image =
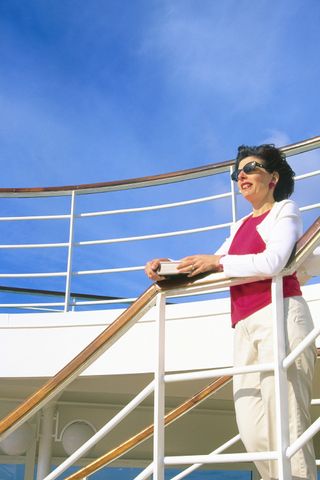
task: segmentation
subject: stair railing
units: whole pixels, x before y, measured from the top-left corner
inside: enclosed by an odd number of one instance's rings
[[[164,478],[164,466],[169,465],[189,463],[201,464],[221,462],[254,460],[266,458],[279,460],[281,480],[290,480],[289,459],[300,445],[314,435],[320,428],[320,419],[316,420],[307,432],[292,445],[288,445],[288,439],[283,439],[287,420],[284,414],[285,394],[282,390],[285,383],[286,370],[303,348],[310,344],[320,333],[320,327],[315,328],[308,336],[303,343],[286,358],[284,350],[277,345],[278,356],[275,361],[278,412],[277,419],[281,440],[281,445],[284,440],[287,448],[279,452],[256,452],[248,454],[213,454],[202,456],[164,457],[164,429],[165,425],[164,404],[164,383],[168,382],[206,378],[228,377],[235,374],[257,371],[270,371],[275,368],[273,364],[267,364],[242,368],[233,367],[207,370],[188,373],[164,374],[164,353],[165,297],[205,292],[212,292],[219,288],[256,280],[256,278],[228,278],[222,272],[186,281],[180,280],[163,282],[153,285],[86,348],[54,377],[0,422],[0,434],[7,436],[48,402],[103,353],[149,309],[157,302],[158,312],[157,326],[158,338],[157,365],[154,384],[149,385],[133,403],[136,404],[154,389],[155,393],[154,435],[155,441],[153,466],[154,478],[160,480]],[[320,243],[320,216],[299,241],[295,257],[283,273],[273,280],[272,289],[275,318],[281,314],[282,291],[281,293],[282,277],[298,269],[306,258]],[[81,470],[67,479],[84,478],[92,466],[88,465],[87,471]],[[281,328],[274,340],[283,339]],[[53,471],[46,479],[57,478]],[[274,319],[276,332],[278,323]],[[101,462],[98,468],[103,468]]]

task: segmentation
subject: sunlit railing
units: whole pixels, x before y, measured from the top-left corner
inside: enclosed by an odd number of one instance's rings
[[[279,470],[279,480],[292,480],[290,460],[293,455],[320,430],[320,417],[296,440],[290,446],[288,423],[289,423],[287,390],[283,387],[287,382],[287,370],[297,358],[320,334],[320,325],[314,328],[301,343],[287,357],[285,349],[285,328],[283,318],[283,305],[282,276],[290,274],[297,270],[308,256],[320,243],[320,217],[316,223],[306,236],[308,247],[303,249],[299,243],[297,253],[290,266],[285,269],[279,276],[272,278],[272,298],[274,345],[275,358],[274,362],[266,364],[257,364],[245,367],[238,367],[218,368],[193,372],[165,374],[165,313],[166,295],[170,296],[188,293],[213,291],[224,283],[228,286],[254,280],[252,279],[226,279],[223,274],[208,275],[205,279],[188,282],[163,284],[162,290],[157,295],[157,308],[156,363],[154,385],[154,437],[153,460],[141,473],[136,476],[134,480],[143,480],[151,477],[158,480],[164,480],[165,466],[190,465],[171,480],[182,479],[198,468],[206,464],[237,463],[261,460],[277,460]],[[209,454],[203,455],[165,456],[165,428],[166,424],[165,407],[165,383],[178,382],[237,375],[255,372],[274,372],[275,378],[277,443],[279,447],[278,451],[240,453],[222,453],[239,440],[238,434]],[[113,458],[107,455],[100,458],[73,474],[68,476],[66,480],[79,480],[85,478],[108,464]],[[58,469],[47,476],[45,480],[53,480],[70,464],[67,459]],[[94,444],[89,441],[82,447],[86,450]],[[74,459],[78,458],[76,452]],[[320,400],[314,400],[318,404]],[[319,459],[316,464],[320,465]]]
[[[207,232],[218,239],[239,216],[239,199],[229,175],[232,170],[232,160],[193,169],[163,175],[110,183],[63,187],[7,189],[0,189],[0,196],[4,205],[1,211],[18,212],[24,211],[23,215],[14,214],[0,217],[0,225],[20,225],[17,229],[17,239],[12,230],[3,232],[2,238],[14,239],[12,243],[0,243],[0,253],[4,259],[0,279],[6,288],[3,291],[8,299],[0,304],[3,311],[14,310],[25,311],[29,309],[66,311],[77,308],[95,307],[118,304],[122,305],[132,302],[137,296],[123,296],[123,291],[117,291],[117,296],[109,291],[117,282],[101,280],[106,275],[141,274],[145,261],[165,249],[158,244],[157,248],[150,247],[141,249],[141,243],[150,245],[153,241],[162,241],[192,234],[203,235]],[[187,227],[152,233],[144,232],[118,236],[113,234],[113,228],[106,234],[104,226],[100,221],[110,218],[120,219],[125,217],[158,212],[166,212],[172,209],[193,208],[202,205],[210,205],[206,211],[206,225]],[[169,193],[173,196],[179,182],[197,182],[206,178],[219,183],[222,193],[194,198],[154,204],[154,198],[161,196],[158,189],[170,186],[175,188]],[[147,187],[150,192],[156,190],[155,194],[149,196],[153,203],[142,206],[131,206],[127,208],[102,209],[99,201],[103,195],[120,191],[126,195]],[[99,250],[99,256],[89,249],[118,245],[123,249],[129,248],[131,261],[141,260],[141,264],[118,266],[112,254]],[[282,148],[289,157],[318,149],[320,145],[320,136]],[[48,204],[49,199],[63,198],[63,207],[68,213],[26,214],[31,207],[28,201],[42,202],[40,209],[51,213],[56,207]],[[213,224],[211,220],[216,202],[223,202],[223,208],[218,209],[220,214],[224,213],[225,221]],[[319,211],[320,203],[315,195],[314,201],[302,205],[301,212]],[[316,169],[296,176],[296,181],[301,182],[320,175],[320,169]],[[105,287],[99,299],[90,297],[85,279],[89,278],[95,294],[104,283]],[[53,237],[57,235],[63,237],[63,241],[38,241],[37,237]],[[94,262],[87,268],[89,253],[94,257],[98,257],[99,268],[94,268]],[[94,220],[94,228],[84,229],[80,222]],[[43,282],[49,280],[60,287],[44,289]],[[61,299],[50,298],[50,290],[59,290]],[[32,282],[30,287],[26,286],[21,295],[21,281]],[[161,221],[164,228],[175,223],[173,218],[169,221]],[[81,299],[76,293],[88,293],[88,299]],[[8,285],[18,301],[14,301],[9,294]],[[180,194],[184,196],[190,191],[184,187]],[[182,210],[180,217],[187,219],[186,210]],[[46,290],[48,294],[38,294],[40,290]],[[141,276],[138,282],[139,286],[144,281]],[[94,238],[84,239],[89,233]],[[41,301],[31,299],[41,296]],[[35,241],[29,241],[29,237],[35,237]],[[20,270],[20,264],[25,268],[24,272]],[[126,203],[133,202],[128,196]],[[163,193],[162,197],[167,198],[167,193]],[[205,187],[213,191],[215,187]],[[43,229],[38,231],[40,223]],[[121,228],[122,233],[128,228]],[[197,186],[196,191],[203,190]],[[103,237],[94,239],[95,235]],[[98,205],[101,209],[94,209]],[[98,276],[100,281],[95,280]]]
[[[54,480],[71,464],[76,461],[98,441],[115,427],[126,415],[149,395],[154,392],[154,425],[128,444],[130,449],[144,436],[154,435],[154,445],[153,462],[137,478],[141,480],[153,474],[157,480],[163,480],[165,465],[191,464],[186,471],[175,478],[181,478],[191,471],[206,463],[244,462],[260,459],[276,459],[279,463],[279,480],[290,480],[290,458],[300,447],[320,430],[320,419],[317,419],[307,431],[291,445],[285,435],[287,421],[287,399],[281,387],[286,381],[287,369],[306,347],[320,335],[319,325],[309,334],[299,346],[286,357],[284,347],[284,331],[282,319],[282,275],[273,279],[272,292],[274,327],[274,349],[276,353],[274,363],[238,368],[231,367],[211,369],[193,372],[173,373],[167,374],[164,369],[165,347],[165,312],[166,296],[177,296],[188,294],[213,292],[221,288],[228,288],[233,285],[255,280],[251,278],[228,278],[222,273],[209,275],[205,277],[187,281],[165,282],[160,285],[153,285],[82,352],[36,393],[0,422],[0,435],[6,436],[11,433],[59,393],[77,376],[103,353],[140,318],[150,308],[156,303],[157,315],[156,323],[155,370],[155,379],[111,420],[75,453],[46,477],[46,480]],[[165,404],[164,387],[166,383],[186,381],[200,379],[225,378],[218,388],[231,376],[246,372],[267,371],[275,370],[277,409],[278,445],[286,445],[285,451],[228,454],[221,453],[240,438],[235,437],[209,455],[164,457],[164,428],[171,418],[182,414],[181,410],[165,415],[164,408]],[[299,242],[296,254],[290,265],[281,273],[287,275],[297,270],[310,254],[320,243],[320,217]],[[98,460],[67,478],[73,480],[84,478],[114,459],[115,455],[106,454],[103,458]],[[199,394],[198,402],[205,398],[217,389],[209,387],[205,393]],[[196,402],[192,398],[186,413]]]

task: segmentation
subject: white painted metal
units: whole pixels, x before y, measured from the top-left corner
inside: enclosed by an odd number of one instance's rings
[[[67,219],[71,220],[85,218],[128,213],[144,212],[179,207],[231,197],[232,222],[237,220],[237,195],[234,182],[230,180],[231,184],[230,192],[182,201],[163,204],[112,210],[107,211],[85,212],[80,213],[71,218],[70,214],[14,216],[10,217],[0,217],[0,221],[52,220]],[[209,166],[207,170],[184,174],[180,172],[177,176],[173,176],[166,179],[147,180],[137,184],[128,183],[115,186],[87,189],[74,189],[70,187],[70,191],[63,191],[23,193],[14,192],[0,195],[4,197],[24,197],[32,196],[36,197],[43,196],[70,195],[91,193],[138,188],[145,186],[154,186],[166,183],[170,184],[182,180],[194,179],[217,174],[231,172],[233,168],[230,164],[217,168]],[[139,241],[205,232],[228,227],[232,223],[228,223],[184,230],[147,235],[133,236],[121,238],[83,241],[73,243],[74,247],[97,245],[115,244],[124,242]],[[82,270],[70,272],[72,276],[108,274],[123,272],[132,272],[142,270],[144,266],[134,266],[119,268]],[[289,156],[319,148],[319,136],[284,148],[283,151]],[[0,245],[0,249],[68,248],[70,243],[61,242],[59,243],[5,244]],[[30,273],[1,273],[0,278],[39,278],[62,277],[70,275],[66,272]],[[320,174],[320,170],[315,170],[296,177],[297,182]],[[306,211],[319,208],[320,203],[303,206],[300,211]],[[73,306],[88,305],[91,303],[81,303],[75,302]],[[71,277],[67,277],[67,284],[70,285]],[[7,304],[3,304],[3,308],[11,308]],[[95,301],[91,305],[99,305]],[[14,308],[18,308],[15,303]],[[30,307],[35,305],[31,303]]]
[[[314,328],[299,344],[294,350],[287,355],[283,362],[283,369],[287,369],[292,365],[295,360],[310,344],[314,342],[316,338],[320,335],[320,326]]]
[[[83,241],[75,242],[74,245],[79,247],[91,245],[100,245],[117,243],[146,240],[159,238],[163,238],[183,235],[202,232],[210,231],[227,228],[231,226],[232,222],[222,223],[224,224],[211,225],[204,227],[175,231],[146,235],[119,238],[98,240],[87,241]]]
[[[195,199],[178,202],[156,205],[141,207],[137,207],[125,209],[112,210],[108,211],[90,212],[86,212],[78,214],[74,217],[79,218],[85,218],[90,217],[112,215],[116,214],[131,213],[143,212],[150,211],[159,210],[167,208],[171,208],[189,205],[230,197],[232,193],[228,192],[227,193],[197,198]]]
[[[317,171],[314,171],[299,175],[295,176],[295,180],[298,181],[303,179],[310,178],[314,176],[320,175],[320,170],[315,170]]]
[[[159,293],[157,297],[156,307],[157,307],[156,333],[155,352],[155,374],[154,397],[154,418],[153,471],[153,480],[164,480],[164,427],[165,405],[165,384],[164,380],[165,366],[165,316],[166,298],[165,293]]]
[[[289,459],[307,442],[311,440],[314,436],[316,434],[320,431],[320,416],[306,431],[302,433],[300,437],[287,448],[286,453],[286,454]]]
[[[60,277],[65,276],[68,274],[65,272],[53,272],[51,273],[24,273],[4,274],[0,273],[0,278],[37,278],[56,277]]]
[[[154,381],[152,381],[133,399],[124,407],[108,422],[99,430],[86,442],[78,449],[73,453],[53,471],[49,474],[47,473],[45,477],[42,477],[36,480],[54,480],[68,468],[74,464],[77,460],[81,458],[89,451],[114,428],[145,399],[154,391]]]
[[[29,303],[9,304],[0,304],[0,307],[7,308],[23,308],[38,307],[42,307],[47,306],[45,307],[52,306],[64,306],[64,302],[48,302],[44,303]]]
[[[314,330],[295,351],[285,358],[283,314],[282,277],[276,277],[272,282],[275,364],[263,364],[240,368],[225,368],[170,375],[165,375],[165,333],[164,329],[165,307],[165,293],[159,293],[157,300],[158,319],[157,323],[155,380],[131,402],[65,462],[60,467],[65,466],[64,470],[55,471],[45,479],[52,480],[89,450],[103,436],[108,432],[154,389],[154,462],[150,465],[136,478],[140,480],[149,477],[153,469],[154,480],[164,480],[164,465],[187,464],[197,462],[190,469],[209,463],[234,462],[244,462],[261,459],[277,459],[279,464],[279,480],[290,480],[290,457],[320,429],[320,418],[293,444],[289,447],[286,370],[296,357],[320,332],[320,328]],[[226,444],[215,450],[212,454],[180,457],[164,457],[164,398],[165,382],[211,378],[223,375],[235,375],[246,372],[267,371],[275,370],[275,383],[277,410],[278,452],[256,452],[245,454],[221,454]],[[234,182],[231,182],[231,193],[167,204],[119,210],[82,213],[75,215],[75,190],[63,194],[71,194],[71,215],[15,217],[0,217],[0,221],[37,220],[70,219],[69,243],[0,245],[0,249],[45,248],[68,247],[67,272],[16,274],[0,274],[2,278],[21,277],[35,277],[66,276],[66,293],[65,302],[18,304],[4,304],[0,306],[33,308],[47,306],[63,306],[68,310],[72,275],[84,275],[142,270],[143,266],[72,272],[72,251],[74,246],[97,245],[167,237],[214,230],[229,227],[230,223],[179,231],[122,238],[73,242],[74,220],[80,218],[138,212],[183,206],[231,196],[232,208],[232,222],[236,221],[237,217],[236,195]],[[320,145],[319,137],[316,142],[305,142],[289,149],[288,155],[316,148]],[[115,303],[124,303],[135,299],[74,302],[74,306]],[[300,180],[320,174],[320,170],[297,176],[295,180]],[[301,211],[319,208],[319,203],[302,207]],[[206,174],[231,171],[232,167],[224,167]],[[188,174],[185,178],[198,178],[204,175],[200,173],[193,175]],[[49,445],[44,443],[42,448],[45,453],[49,453]],[[206,291],[206,287],[199,286],[199,293]],[[176,180],[167,180],[163,183],[171,183]],[[127,189],[134,187],[127,185]],[[49,421],[47,425],[49,432]]]
[[[141,472],[133,479],[136,480],[145,480],[151,476],[153,472],[153,463],[151,463]]]
[[[34,437],[32,440],[26,453],[25,459],[24,480],[29,480],[34,478],[34,469],[36,461],[37,440],[37,436],[36,431]],[[36,425],[31,426],[36,430]]]
[[[0,244],[0,249],[21,249],[40,248],[57,248],[68,247],[68,243],[64,242],[60,243],[55,243],[35,244]]]
[[[73,191],[71,197],[71,207],[70,216],[69,235],[68,248],[67,271],[66,281],[65,294],[65,298],[64,311],[67,312],[69,307],[70,297],[71,286],[72,272],[72,262],[74,242],[74,232],[75,198],[76,193],[77,192]]]
[[[204,464],[246,462],[262,460],[275,460],[279,457],[276,451],[271,451],[269,452],[255,452],[245,453],[223,454],[196,455],[178,456],[172,456],[164,458],[165,465],[178,465],[199,463]],[[289,480],[290,477],[288,477],[284,480]]]
[[[117,268],[106,269],[92,270],[75,271],[71,274],[75,276],[80,275],[84,275],[101,274],[118,273],[123,272],[140,271],[144,270],[145,267],[146,266],[142,265],[140,266]]]
[[[231,367],[216,369],[182,373],[176,374],[169,374],[165,375],[165,379],[166,383],[170,383],[174,382],[190,380],[195,380],[218,377],[226,375],[234,375],[246,373],[251,373],[263,371],[266,372],[271,371],[275,368],[273,363],[266,363],[264,364],[256,364],[248,366],[240,367]]]
[[[70,215],[69,214],[63,215],[65,214],[61,214],[59,215],[42,215],[24,216],[0,217],[0,222],[11,221],[17,221],[36,220],[46,220],[65,219],[69,219]]]
[[[54,427],[54,422],[55,404],[51,403],[44,407],[40,421],[41,423],[40,437],[39,444],[37,468],[37,480],[42,480],[50,471],[51,464],[52,446]]]
[[[209,455],[219,454],[236,443],[240,440],[240,435],[238,434],[210,453]],[[200,463],[195,463],[178,474],[171,478],[171,480],[180,480],[199,468],[204,464]]]
[[[312,210],[318,208],[320,208],[320,203],[316,203],[316,204],[309,205],[304,207],[299,208],[299,209],[301,212],[306,211]]]
[[[229,170],[230,172],[230,176],[231,192],[232,196],[231,197],[232,215],[232,222],[235,223],[237,219],[237,197],[235,187],[235,182],[231,180],[231,175],[234,170],[234,167],[231,166]]]
[[[274,371],[275,391],[276,417],[277,442],[278,458],[278,470],[279,480],[292,480],[290,460],[286,457],[286,451],[289,445],[289,431],[288,400],[287,371],[282,367],[286,352],[284,317],[283,288],[283,281],[281,276],[277,276],[272,279],[271,294],[272,292],[272,308],[273,330],[273,349],[275,369]]]
[[[233,369],[233,373],[231,369],[207,370],[199,373],[203,376],[203,374],[207,375],[211,377],[215,376],[219,371],[219,376],[222,374],[227,374],[231,373],[235,374],[243,372],[245,370],[250,371],[256,371],[258,366],[253,366],[251,367],[247,367],[244,369]],[[211,456],[209,460],[206,455],[206,460],[201,463],[219,463],[225,461],[227,462],[232,461],[232,457],[227,457],[219,455],[220,456],[216,458]],[[261,453],[256,452],[250,457],[251,459],[266,458],[261,455],[269,455],[268,459],[269,458],[273,458],[274,453],[267,452]],[[258,368],[260,370],[269,370],[272,368],[272,364],[265,364],[263,365],[259,365]],[[164,294],[161,294],[162,299],[158,301],[158,308],[161,312],[161,308],[165,309],[164,308]],[[244,457],[233,457],[234,461],[246,461],[250,458],[247,455],[246,460],[244,460]],[[165,377],[165,379],[173,380],[173,379],[177,380],[179,378],[171,375]],[[164,357],[164,353],[163,350],[161,354],[157,354],[157,358],[161,360],[161,355]],[[160,330],[159,335],[160,340],[161,336],[165,333]],[[164,348],[164,341],[160,342]],[[199,456],[198,458],[204,459],[204,457]],[[160,418],[158,413],[156,418]],[[184,463],[183,461],[179,461],[179,463]],[[159,370],[159,378],[160,376],[160,368]],[[194,375],[194,373],[186,375]],[[162,456],[158,454],[158,458]],[[160,394],[160,400],[162,398]],[[282,284],[280,281],[280,285]],[[286,479],[290,477],[286,477]],[[281,361],[280,364],[281,367]]]

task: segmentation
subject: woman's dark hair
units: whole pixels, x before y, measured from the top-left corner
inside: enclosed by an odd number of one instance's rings
[[[294,190],[294,179],[295,173],[287,162],[286,159],[285,153],[278,149],[272,144],[263,144],[259,146],[250,146],[242,145],[238,147],[238,152],[235,163],[235,168],[238,168],[240,161],[250,156],[262,159],[267,171],[271,173],[275,171],[279,173],[279,179],[274,190],[274,198],[277,202],[290,197]]]

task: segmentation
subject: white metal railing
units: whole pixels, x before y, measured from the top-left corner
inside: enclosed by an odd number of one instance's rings
[[[273,363],[239,367],[218,368],[193,372],[166,374],[164,366],[165,350],[165,306],[167,297],[180,296],[188,294],[213,292],[222,288],[228,287],[233,284],[244,283],[255,279],[228,279],[222,274],[212,274],[203,279],[198,279],[187,286],[175,285],[171,288],[159,290],[156,296],[150,296],[148,302],[148,308],[156,303],[156,318],[155,373],[154,380],[112,419],[56,469],[47,476],[44,480],[54,480],[116,426],[127,415],[149,395],[154,392],[154,456],[152,464],[136,478],[147,478],[152,474],[156,480],[163,480],[165,466],[179,464],[192,465],[185,470],[185,475],[205,464],[237,462],[246,462],[261,459],[270,459],[277,460],[279,464],[279,480],[290,480],[290,458],[302,445],[316,434],[320,429],[320,422],[318,418],[308,430],[290,446],[288,437],[287,430],[288,419],[287,415],[286,372],[298,355],[320,335],[320,326],[316,327],[286,358],[285,350],[283,312],[282,275],[275,277],[272,282],[272,294],[275,358]],[[172,382],[220,377],[224,375],[235,375],[259,371],[275,371],[276,401],[277,409],[276,420],[278,435],[278,445],[286,446],[275,452],[234,453],[230,454],[222,453],[229,446],[237,441],[238,437],[233,438],[226,444],[208,455],[164,457],[165,397],[165,384]],[[300,257],[294,265],[281,274],[287,275],[297,268],[304,258]],[[82,368],[86,368],[100,356],[96,355]],[[131,322],[131,326],[142,316],[140,311]],[[312,245],[313,250],[320,242],[320,237]],[[21,424],[30,417],[26,416],[14,428]],[[314,399],[313,404],[319,404],[320,399]],[[177,478],[184,478],[182,471]],[[47,401],[53,399],[51,394]],[[42,402],[41,407],[46,404]],[[66,380],[63,385],[67,385]]]
[[[244,368],[234,368],[218,369],[214,371],[196,372],[170,375],[165,377],[164,382],[205,378],[215,375],[235,375],[246,372],[265,371],[273,370],[275,375],[276,421],[278,451],[272,452],[257,452],[230,454],[217,454],[165,457],[162,453],[164,449],[162,437],[154,439],[158,449],[157,461],[153,461],[153,478],[164,480],[164,466],[183,465],[183,464],[196,465],[235,462],[245,462],[259,460],[278,460],[279,480],[292,480],[290,460],[293,455],[320,430],[320,417],[291,445],[289,441],[289,420],[288,416],[287,369],[302,352],[308,346],[320,335],[320,327],[314,329],[294,351],[286,358],[285,335],[283,312],[282,276],[280,275],[272,279],[273,334],[274,338],[274,348],[275,356],[273,364],[257,365]],[[163,428],[163,418],[155,417],[155,422],[159,422],[159,429]],[[136,479],[149,478],[151,470],[147,469],[146,476],[136,477]],[[165,324],[163,312],[159,311],[160,320]],[[156,469],[158,462],[162,462],[162,468]],[[164,356],[164,343],[161,349]]]
[[[106,275],[139,272],[143,270],[144,265],[124,266],[118,266],[103,268],[76,268],[72,261],[75,253],[81,248],[98,247],[104,245],[115,245],[119,244],[164,239],[225,229],[238,219],[237,195],[233,181],[229,181],[229,191],[219,194],[206,196],[174,202],[136,207],[86,212],[77,212],[76,205],[78,197],[91,193],[109,192],[117,190],[128,190],[147,186],[149,187],[189,180],[199,179],[208,176],[230,173],[233,167],[231,162],[224,163],[173,174],[135,181],[119,182],[108,185],[84,187],[46,189],[40,192],[24,189],[20,194],[18,188],[11,192],[1,192],[1,197],[12,198],[19,196],[38,197],[59,196],[70,196],[71,201],[70,212],[66,214],[33,215],[0,217],[0,225],[5,222],[38,221],[48,222],[67,221],[69,225],[68,241],[28,243],[23,242],[15,243],[0,244],[0,251],[19,250],[27,252],[34,249],[46,249],[52,251],[59,248],[67,252],[66,270],[41,272],[32,271],[22,272],[0,272],[0,278],[7,279],[49,279],[60,278],[65,280],[65,295],[63,301],[55,302],[51,301],[19,302],[4,302],[0,304],[1,309],[20,309],[52,307],[66,310],[77,307],[113,304],[117,302],[110,300],[90,301],[82,302],[77,300],[70,303],[70,296],[73,279],[87,276]],[[74,234],[76,226],[85,219],[106,217],[160,211],[217,201],[230,199],[230,215],[224,223],[154,233],[111,238],[93,239],[77,239]],[[320,147],[320,136],[282,148],[288,156],[295,155],[313,150]],[[296,181],[301,181],[320,175],[319,169],[296,176]],[[319,209],[320,203],[314,202],[301,208],[302,212]],[[122,298],[118,303],[129,303],[134,297]],[[224,182],[227,187],[228,182]]]
[[[109,432],[150,393],[155,392],[155,407],[154,420],[155,430],[154,461],[136,479],[148,478],[152,474],[159,480],[163,480],[165,466],[177,464],[193,464],[174,478],[179,480],[205,463],[238,462],[266,458],[278,460],[280,469],[280,480],[290,480],[290,458],[300,447],[320,430],[320,422],[318,418],[307,431],[291,445],[286,437],[286,393],[284,387],[286,383],[286,371],[296,358],[320,333],[320,328],[314,329],[295,350],[285,357],[282,329],[278,330],[282,309],[281,276],[273,280],[273,296],[276,350],[278,353],[273,364],[263,364],[240,368],[226,368],[174,374],[165,374],[164,368],[165,334],[165,300],[174,296],[199,295],[204,293],[225,290],[228,286],[208,286],[197,281],[191,287],[160,292],[157,297],[157,322],[156,365],[155,380],[142,391],[115,417],[104,426],[86,443],[57,469],[47,476],[45,480],[53,480],[57,477]],[[279,435],[279,445],[285,443],[286,447],[282,452],[256,452],[248,454],[227,454],[221,453],[238,440],[238,436],[208,455],[181,457],[164,457],[164,387],[166,383],[198,379],[212,378],[224,375],[236,375],[246,372],[258,371],[275,371],[277,407],[277,423]],[[74,241],[75,220],[92,216],[103,216],[177,207],[192,203],[200,203],[222,198],[231,198],[232,221],[237,220],[237,197],[232,181],[231,190],[225,194],[168,204],[110,211],[76,213],[75,204],[78,193],[74,190],[69,192],[71,197],[71,214],[63,215],[16,217],[1,217],[0,221],[41,220],[69,220],[69,242],[54,244],[42,244],[45,249],[53,246],[64,246],[68,251],[66,272],[32,273],[20,273],[0,274],[0,278],[10,278],[63,277],[66,283],[66,294],[63,302],[3,303],[0,307],[29,309],[36,308],[40,310],[44,307],[60,308],[66,311],[73,305],[84,306],[123,303],[135,299],[80,301],[71,300],[71,281],[74,276],[142,270],[143,266],[113,268],[94,270],[74,270],[72,263],[73,250],[77,247],[89,245],[97,241]],[[223,224],[155,235],[130,237],[123,239],[105,239],[96,242],[118,243],[149,238],[158,238],[202,231],[226,228],[231,222]],[[320,174],[320,169],[295,178],[299,181]],[[0,248],[33,248],[35,244],[27,246],[23,244],[17,245],[0,245]],[[315,210],[319,208],[319,202],[301,207],[301,211]],[[315,148],[315,144],[308,143],[306,150]],[[229,171],[232,167],[228,166],[218,171]],[[319,404],[320,399],[314,399],[312,404]]]
[[[152,475],[155,480],[164,480],[165,466],[186,465],[191,465],[171,479],[176,480],[183,478],[193,471],[205,464],[249,462],[259,460],[277,460],[279,467],[279,480],[291,480],[291,474],[290,459],[296,451],[314,436],[320,429],[320,417],[297,440],[290,445],[288,434],[288,403],[286,387],[287,383],[287,370],[295,360],[320,334],[320,325],[314,329],[287,357],[285,351],[285,332],[283,318],[283,307],[282,276],[280,275],[272,279],[272,294],[274,347],[275,355],[274,362],[243,367],[234,367],[220,368],[191,372],[166,374],[164,365],[165,351],[165,310],[166,298],[168,294],[177,296],[185,294],[186,289],[191,295],[195,289],[204,293],[209,290],[214,291],[216,287],[196,281],[192,286],[184,287],[177,287],[172,291],[160,291],[156,298],[156,316],[155,375],[154,380],[144,389],[125,407],[90,439],[43,480],[51,480],[55,479],[90,449],[150,394],[154,392],[154,438],[153,461],[134,480],[140,480],[148,478]],[[221,453],[239,440],[239,434],[209,454],[201,455],[173,456],[169,457],[164,455],[165,435],[165,383],[188,381],[257,372],[275,371],[276,419],[279,450],[270,452],[230,453]],[[320,399],[315,399],[312,404],[318,404]]]

